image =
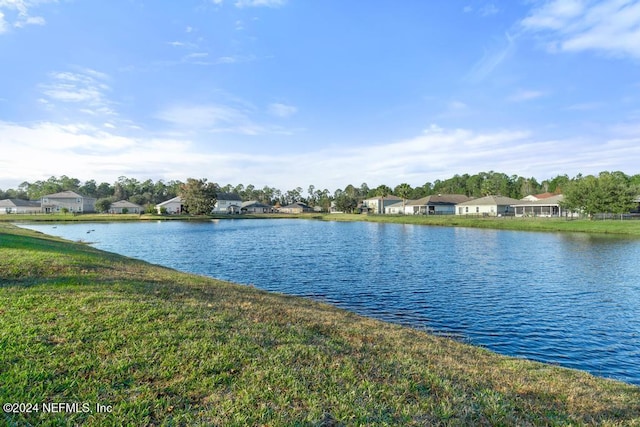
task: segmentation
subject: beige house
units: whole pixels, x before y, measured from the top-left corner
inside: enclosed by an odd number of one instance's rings
[[[508,197],[491,195],[463,202],[456,205],[456,215],[498,216],[513,215],[514,211],[513,205],[520,203],[522,201]]]
[[[159,215],[164,212],[168,214],[180,214],[184,212],[184,208],[181,197],[178,196],[158,204],[155,207]]]
[[[302,202],[295,202],[295,203],[279,208],[279,212],[282,213],[297,214],[307,212],[311,212],[314,210],[306,204]]]
[[[248,201],[242,203],[241,208],[241,213],[257,214],[268,213],[273,213],[275,209],[271,206],[257,201]]]
[[[113,203],[111,205],[108,212],[112,214],[121,214],[125,213],[136,214],[140,214],[144,212],[144,208],[141,206],[131,202],[125,200],[121,200]]]
[[[35,214],[41,212],[41,205],[39,201],[33,201],[18,199],[7,199],[3,200],[0,200],[0,215],[5,214]]]
[[[45,213],[59,213],[64,211],[64,209],[71,213],[82,213],[95,212],[95,198],[86,197],[72,191],[62,191],[64,192],[46,195],[41,198],[41,211]]]

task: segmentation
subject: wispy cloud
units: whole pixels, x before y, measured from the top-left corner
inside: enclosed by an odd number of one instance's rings
[[[275,8],[280,7],[286,4],[286,0],[237,0],[234,5],[239,8],[250,7],[270,7]]]
[[[551,51],[582,51],[591,50],[600,52],[611,56],[640,58],[640,0],[606,0],[599,2],[588,2],[577,0],[552,0],[546,2],[541,6],[533,10],[530,15],[521,21],[521,26],[526,30],[540,34],[547,42],[546,46]]]
[[[281,118],[286,118],[290,117],[295,114],[299,110],[295,106],[278,103],[273,103],[268,106],[268,112],[272,115]]]
[[[32,16],[29,10],[41,3],[48,3],[56,0],[34,0],[30,1],[26,0],[0,0],[0,34],[8,31],[11,25],[16,28],[22,28],[28,25],[45,25],[46,21],[42,16]]]
[[[514,52],[516,47],[515,37],[505,32],[504,39],[499,41],[499,45],[486,51],[483,56],[471,69],[466,78],[472,82],[480,82],[486,78],[504,61]]]
[[[60,102],[66,104],[74,104],[78,107],[79,111],[92,115],[115,115],[115,111],[112,108],[111,104],[106,95],[111,89],[107,83],[109,77],[105,74],[89,68],[85,68],[77,72],[53,72],[49,74],[50,82],[40,85],[43,94],[48,103],[53,103]]]
[[[160,134],[156,137],[134,138],[119,134],[109,126],[94,126],[80,123],[63,125],[48,122],[29,125],[0,122],[0,152],[13,152],[12,159],[30,159],[21,163],[0,156],[0,182],[7,182],[18,176],[23,180],[45,179],[49,176],[65,174],[83,179],[94,179],[111,182],[121,175],[147,179],[185,179],[189,177],[206,177],[221,183],[238,182],[238,169],[246,171],[241,178],[244,183],[275,186],[282,189],[311,184],[332,189],[343,188],[348,184],[366,182],[371,186],[382,184],[392,185],[407,182],[414,186],[438,179],[445,179],[456,173],[469,173],[492,170],[547,179],[559,174],[595,173],[603,170],[633,168],[635,159],[640,158],[640,144],[637,135],[611,133],[605,139],[583,137],[558,140],[542,138],[529,131],[520,129],[482,132],[466,129],[447,129],[434,125],[412,138],[368,146],[366,150],[341,144],[304,153],[269,151],[249,153],[228,146],[202,154],[190,137],[178,137]],[[174,111],[175,121],[185,124],[202,126],[213,120],[222,123],[235,120],[235,112],[223,109]],[[550,159],[547,153],[559,146],[566,147],[573,155]],[[196,114],[197,118],[187,120],[186,112]]]
[[[546,95],[544,91],[522,89],[517,91],[507,98],[512,102],[521,102],[528,101],[542,97]]]
[[[0,10],[0,34],[4,33],[8,31],[9,26],[6,20],[5,19],[4,15]]]
[[[484,5],[479,9],[479,14],[484,17],[495,15],[499,13],[501,11],[493,3],[489,3]]]

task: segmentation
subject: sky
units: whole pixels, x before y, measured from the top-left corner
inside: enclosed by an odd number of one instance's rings
[[[212,182],[274,187],[285,190],[312,185],[332,191],[350,185],[421,185],[458,174],[494,171],[539,179],[620,170],[630,175],[640,173],[640,0],[371,0],[366,2],[338,0],[0,0],[0,189],[17,188],[19,184],[59,176],[113,183],[120,177],[169,181],[203,177]]]

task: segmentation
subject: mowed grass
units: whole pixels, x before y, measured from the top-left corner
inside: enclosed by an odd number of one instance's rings
[[[425,225],[482,228],[522,231],[574,232],[613,234],[636,236],[640,236],[640,220],[599,220],[552,218],[492,217],[483,217],[448,215],[367,215],[345,214],[327,214],[321,217],[325,220],[344,221],[361,221]]]
[[[0,414],[0,425],[83,425],[96,426],[149,425],[187,426],[304,425],[640,425],[640,388],[553,366],[501,356],[482,349],[404,327],[368,319],[331,306],[179,272],[0,223],[0,403],[89,403],[89,412]],[[97,413],[96,404],[113,406],[111,412]]]

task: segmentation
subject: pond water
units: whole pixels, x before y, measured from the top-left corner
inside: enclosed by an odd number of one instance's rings
[[[68,223],[23,225],[45,233],[93,243],[95,247],[181,270],[326,302],[365,315],[460,339],[501,353],[570,367],[640,385],[640,240],[588,234],[523,232],[360,222],[326,222],[306,220],[271,219],[255,220],[236,219],[205,222]]]

